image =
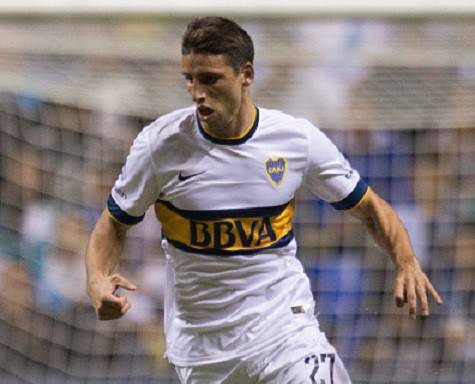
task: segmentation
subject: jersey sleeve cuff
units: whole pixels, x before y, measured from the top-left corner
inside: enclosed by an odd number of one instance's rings
[[[143,220],[145,214],[141,216],[133,216],[122,210],[115,201],[110,194],[107,203],[107,207],[109,212],[113,219],[123,224],[134,225],[138,223]]]
[[[355,207],[361,203],[365,197],[368,191],[369,187],[366,182],[364,182],[361,178],[351,193],[347,197],[340,201],[331,203],[334,208],[338,210],[347,210]]]

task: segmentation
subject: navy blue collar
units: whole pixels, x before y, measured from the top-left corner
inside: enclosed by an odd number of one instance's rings
[[[244,143],[250,139],[254,134],[257,129],[259,120],[259,109],[254,105],[255,111],[255,116],[254,121],[251,127],[245,135],[239,138],[228,138],[230,139],[222,138],[218,138],[211,135],[204,130],[200,122],[199,117],[197,112],[196,117],[199,130],[204,138],[216,144],[229,145],[239,145]]]

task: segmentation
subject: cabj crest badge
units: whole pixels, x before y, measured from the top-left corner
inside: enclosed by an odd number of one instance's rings
[[[269,179],[274,186],[279,185],[282,181],[284,177],[286,171],[287,165],[287,160],[283,158],[278,158],[276,159],[270,158],[265,162],[266,173]]]

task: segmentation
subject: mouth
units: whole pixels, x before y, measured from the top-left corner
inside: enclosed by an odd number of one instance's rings
[[[213,114],[214,110],[208,107],[204,106],[198,106],[197,109],[200,119],[204,121],[208,120],[211,115]]]

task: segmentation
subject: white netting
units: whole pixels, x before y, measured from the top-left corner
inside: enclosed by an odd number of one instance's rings
[[[311,277],[322,327],[339,350],[356,383],[472,383],[475,376],[475,257],[475,40],[475,26],[469,18],[464,21],[301,20],[240,20],[255,38],[257,55],[254,94],[258,104],[306,117],[326,130],[376,191],[392,203],[406,223],[418,255],[447,302],[427,320],[410,321],[391,301],[392,264],[376,249],[357,222],[314,199],[305,190],[299,191],[296,224],[301,258]],[[120,322],[98,324],[85,296],[82,257],[87,236],[99,214],[134,136],[148,121],[161,114],[190,103],[181,83],[179,45],[185,23],[182,19],[106,20],[73,19],[66,21],[47,19],[0,20],[0,294],[0,382],[5,383],[122,383],[175,382],[174,375],[163,359],[162,308],[163,277],[158,227],[151,213],[132,233],[120,268],[142,287],[132,298],[135,308]]]

